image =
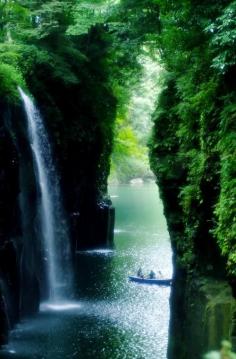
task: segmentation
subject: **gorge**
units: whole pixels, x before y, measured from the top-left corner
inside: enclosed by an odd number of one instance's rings
[[[138,357],[153,358],[157,355],[172,359],[201,358],[206,351],[219,348],[221,339],[229,339],[235,349],[235,295],[236,291],[235,210],[236,137],[235,132],[235,54],[236,2],[227,0],[202,2],[193,0],[174,2],[162,0],[78,1],[74,0],[20,1],[0,1],[0,347],[0,357],[7,358],[14,354],[31,358],[29,353],[4,353],[10,335],[16,341],[15,326],[26,318],[34,325],[34,331],[26,324],[24,332],[28,338],[38,334],[42,343],[53,337],[44,335],[41,324],[44,320],[52,331],[58,320],[46,307],[39,312],[40,303],[47,301],[57,302],[69,293],[72,301],[76,298],[77,307],[59,320],[71,334],[71,346],[78,341],[79,347],[73,353],[65,351],[68,358],[75,352],[91,359],[95,355],[90,346],[90,325],[93,329],[101,358]],[[173,283],[170,295],[170,317],[168,350],[167,355],[168,294],[165,290],[147,293],[151,307],[155,308],[152,298],[164,304],[166,316],[161,317],[165,334],[154,349],[144,339],[146,331],[152,337],[146,326],[144,307],[132,298],[135,288],[114,284],[124,278],[119,273],[133,269],[145,257],[146,263],[153,250],[161,256],[171,256],[167,247],[160,252],[162,234],[157,238],[154,230],[149,234],[160,247],[150,244],[140,226],[143,220],[137,214],[137,238],[143,234],[143,245],[132,238],[137,254],[122,248],[121,243],[129,244],[129,228],[124,236],[115,231],[115,249],[113,243],[115,211],[108,193],[107,181],[110,171],[110,158],[115,147],[117,166],[123,169],[118,177],[132,179],[144,155],[137,142],[145,137],[134,118],[146,118],[147,108],[143,106],[143,116],[134,111],[130,120],[130,102],[135,90],[141,102],[148,90],[141,82],[151,77],[159,77],[152,83],[158,83],[159,88],[154,98],[156,102],[152,117],[153,128],[148,142],[150,166],[155,176],[162,201],[173,253]],[[127,293],[136,309],[140,306],[142,329],[131,306],[127,318],[122,295],[128,300]],[[146,58],[148,63],[154,63],[161,70],[144,76],[140,58]],[[122,167],[118,161],[128,155],[133,155],[132,160]],[[132,198],[126,193],[128,213],[127,219],[134,209],[128,205]],[[53,347],[58,358],[63,357],[62,348]],[[151,203],[151,197],[145,190],[149,185],[143,187],[144,198]],[[31,357],[43,357],[44,353],[35,351],[35,345]],[[58,339],[66,340],[66,330],[58,333]],[[137,294],[137,298],[146,306],[145,295]],[[70,332],[70,320],[74,316],[76,324]],[[150,327],[157,338],[158,333],[153,321]],[[141,198],[141,194],[130,186],[130,192]],[[152,218],[151,212],[144,212],[142,218]],[[133,344],[122,347],[122,338]],[[103,255],[93,252],[97,248],[104,250]],[[99,338],[106,344],[103,354]],[[114,197],[119,217],[119,201]],[[158,203],[158,195],[153,188],[153,195]],[[145,247],[152,248],[146,257]],[[142,351],[138,343],[142,343],[146,351]]]

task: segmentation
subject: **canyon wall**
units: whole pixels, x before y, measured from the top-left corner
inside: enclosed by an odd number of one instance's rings
[[[3,80],[0,89],[1,98],[0,125],[0,296],[0,346],[7,343],[9,332],[22,316],[30,315],[38,311],[40,302],[48,297],[48,293],[40,231],[37,227],[38,208],[40,195],[36,182],[32,154],[27,133],[25,113],[17,89],[18,85],[24,86],[33,97],[47,128],[62,191],[62,202],[69,228],[72,252],[75,256],[76,250],[101,246],[113,246],[114,209],[107,195],[107,179],[109,171],[113,131],[116,109],[116,102],[107,84],[107,76],[101,63],[104,56],[104,51],[99,57],[97,51],[102,42],[105,48],[104,30],[98,27],[91,31],[88,45],[86,36],[73,39],[62,55],[62,44],[54,45],[40,44],[39,48],[30,46],[18,54],[21,59],[21,75],[16,75],[12,66],[0,67],[0,76]],[[46,47],[49,55],[55,59],[51,63],[46,55]]]
[[[151,166],[156,176],[163,202],[171,239],[174,257],[175,277],[171,299],[170,339],[168,357],[182,359],[191,357],[198,358],[207,350],[219,348],[221,339],[230,339],[235,347],[235,295],[236,291],[235,252],[235,171],[236,167],[235,158],[236,143],[235,138],[235,63],[228,60],[232,49],[231,32],[234,28],[227,21],[234,18],[235,10],[233,2],[225,1],[211,2],[207,5],[192,1],[187,4],[170,4],[162,8],[163,31],[160,35],[162,42],[162,57],[164,68],[161,81],[162,89],[153,118],[154,124],[152,138],[150,142],[150,156]],[[229,37],[226,49],[226,32]]]

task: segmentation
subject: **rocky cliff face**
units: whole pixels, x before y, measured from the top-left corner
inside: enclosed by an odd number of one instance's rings
[[[36,60],[32,62],[32,53],[27,50],[24,57],[24,63],[30,64],[24,71],[24,80],[33,96],[46,124],[58,171],[62,190],[62,200],[68,222],[73,253],[79,249],[98,246],[112,246],[114,219],[114,210],[110,201],[106,196],[110,154],[112,146],[113,124],[115,118],[116,102],[106,82],[106,76],[99,65],[99,60],[93,40],[98,41],[101,31],[94,30],[94,34],[90,34],[90,47],[85,39],[76,39],[75,47],[80,47],[87,56],[82,56],[80,52],[74,49],[74,54],[66,53],[60,55],[66,63],[64,71],[60,73],[60,64],[53,65],[46,60],[38,59],[36,50]],[[26,132],[26,123],[25,114],[20,102],[16,100],[16,82],[14,87],[15,78],[11,83],[11,90],[14,94],[14,99],[10,97],[4,98],[4,90],[0,110],[0,345],[7,343],[9,331],[22,315],[28,315],[37,312],[41,300],[47,298],[47,292],[39,231],[36,222],[39,195],[34,172],[32,154]],[[61,45],[50,50],[54,53],[61,50]]]
[[[13,238],[20,235],[20,231],[18,218],[19,214],[19,208],[17,200],[19,192],[19,158],[14,144],[5,123],[7,108],[1,103],[0,132],[1,142],[0,149],[1,154],[0,187],[0,209],[1,213],[0,228],[0,276],[1,280],[0,285],[0,345],[6,343],[8,338],[8,331],[19,317],[19,305],[20,297],[19,286],[20,288],[18,258],[17,253],[16,244]]]
[[[200,357],[203,351],[220,345],[219,341],[224,337],[233,341],[235,334],[234,326],[236,269],[235,239],[236,235],[235,219],[236,215],[235,196],[236,156],[235,118],[236,110],[235,101],[236,89],[235,76],[236,62],[232,61],[235,43],[234,39],[236,10],[234,1],[226,0],[204,2],[198,1],[160,2],[160,18],[162,26],[160,33],[160,54],[164,69],[162,80],[163,88],[153,117],[154,123],[153,136],[150,146],[152,169],[156,175],[164,205],[174,253],[175,279],[171,300],[172,316],[170,331],[171,335],[169,353],[169,358],[179,358]]]
[[[191,357],[196,358],[201,358],[204,353],[211,350],[218,350],[221,342],[223,338],[229,338],[235,346],[235,323],[236,303],[233,297],[231,288],[226,281],[204,276],[204,277],[194,274],[186,277],[178,273],[172,289],[171,300],[171,309],[172,313],[170,327],[170,335],[168,353],[168,358],[176,358],[183,359]]]
[[[12,106],[2,103],[0,121],[1,133],[0,150],[1,154],[0,173],[0,206],[1,210],[0,231],[0,318],[0,345],[6,343],[8,336],[8,330],[12,328],[19,319],[20,315],[33,313],[38,309],[40,296],[39,289],[39,277],[40,267],[37,268],[37,238],[32,224],[36,211],[35,198],[35,186],[32,186],[33,177],[32,160],[30,166],[26,170],[27,164],[27,156],[24,157],[24,145],[20,145],[20,142],[26,143],[24,136],[17,135],[13,128],[13,121],[17,121],[20,134],[24,120],[24,114],[22,108]],[[31,237],[28,232],[29,223],[31,223]],[[23,203],[28,197],[29,200],[27,205]],[[23,217],[27,218],[28,224],[24,221]],[[27,170],[31,167],[31,171]],[[23,216],[24,209],[26,211]],[[30,212],[30,216],[26,215]]]
[[[51,142],[57,163],[57,167],[60,178],[63,196],[62,200],[65,207],[70,228],[73,248],[79,249],[99,245],[110,245],[112,241],[112,228],[114,220],[114,209],[106,198],[107,188],[107,179],[110,168],[110,156],[112,149],[114,120],[116,115],[116,101],[108,84],[108,75],[103,63],[106,55],[106,41],[102,39],[105,35],[103,28],[98,27],[91,30],[88,41],[87,36],[74,40],[74,54],[64,52],[63,61],[66,61],[66,73],[58,75],[48,62],[42,63],[34,62],[33,71],[27,72],[26,79],[29,89],[36,99],[49,133]],[[51,53],[61,56],[61,43],[51,48]],[[100,50],[102,45],[104,51]]]
[[[195,117],[195,123],[196,129],[193,133],[191,127],[182,132],[181,128],[184,120],[176,109],[181,100],[175,82],[172,80],[167,82],[166,86],[159,98],[159,105],[154,116],[153,140],[151,146],[151,165],[157,177],[171,239],[174,256],[175,278],[171,298],[171,312],[170,335],[168,358],[185,359],[191,357],[198,358],[209,349],[217,349],[223,337],[235,342],[235,283],[234,276],[230,269],[230,263],[223,255],[220,249],[220,243],[217,239],[215,229],[218,224],[215,209],[222,193],[222,174],[225,163],[221,153],[214,146],[215,142],[219,140],[219,128],[216,123],[219,119],[210,117],[204,121]],[[224,201],[222,209],[231,211],[230,202]],[[225,137],[220,139],[221,143],[225,141]],[[225,231],[226,238],[227,234],[228,227]],[[229,163],[230,168],[230,157],[228,157]]]
[[[0,345],[7,343],[9,331],[22,316],[34,313],[38,310],[40,301],[48,295],[45,286],[41,252],[40,237],[35,226],[37,213],[37,204],[38,196],[31,153],[25,129],[26,124],[24,111],[20,106],[16,107],[3,104],[1,108],[0,129],[1,142],[0,151],[0,206],[1,211],[0,222]],[[98,144],[104,140],[99,130],[89,139],[89,129],[85,130],[80,115],[73,113],[68,107],[69,114],[66,109],[60,116],[62,121],[73,116],[75,122],[74,126],[80,126],[83,133],[81,140],[81,132],[77,137],[68,124],[61,133],[63,140],[63,155],[60,141],[55,140],[55,132],[50,132],[53,140],[63,190],[63,199],[66,209],[72,242],[73,250],[95,246],[112,246],[114,219],[114,210],[110,202],[104,197],[106,186],[106,174],[98,175],[101,166],[109,166],[108,161],[109,154],[104,153],[104,147]],[[94,123],[90,126],[96,126],[97,118],[93,119]],[[65,102],[61,101],[65,106],[68,99],[64,97]],[[103,164],[99,165],[102,156]],[[47,110],[44,114],[47,120]],[[71,137],[67,132],[71,132]],[[67,133],[67,138],[63,135]]]

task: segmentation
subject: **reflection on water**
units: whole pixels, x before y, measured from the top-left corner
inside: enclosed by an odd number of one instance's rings
[[[22,323],[13,331],[11,343],[4,352],[0,353],[0,358],[69,359],[73,358],[120,359],[165,359],[167,347],[169,315],[169,300],[170,288],[135,284],[128,282],[128,275],[135,273],[140,266],[146,274],[152,269],[156,271],[161,270],[165,277],[172,276],[171,253],[165,221],[162,212],[162,206],[158,199],[158,193],[154,185],[143,186],[129,186],[111,187],[110,191],[116,208],[115,250],[109,250],[99,249],[77,253],[76,272],[77,279],[76,298],[68,303],[43,304],[39,315]]]

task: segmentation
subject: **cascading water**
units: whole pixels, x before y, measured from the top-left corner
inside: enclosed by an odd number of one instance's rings
[[[39,209],[40,233],[43,242],[44,254],[48,284],[50,292],[50,296],[49,301],[54,302],[63,299],[69,290],[70,282],[70,258],[69,241],[67,233],[67,227],[60,199],[60,191],[57,173],[53,161],[51,148],[45,127],[39,111],[29,96],[25,94],[23,90],[19,88],[20,95],[24,104],[27,120],[29,141],[31,146],[33,156],[35,175],[37,181],[40,194]]]

